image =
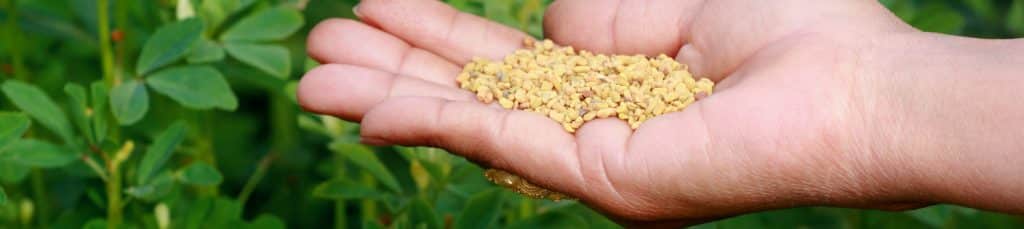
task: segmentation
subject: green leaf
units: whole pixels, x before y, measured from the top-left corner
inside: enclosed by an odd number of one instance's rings
[[[12,143],[0,152],[0,160],[8,161],[27,166],[43,168],[50,168],[61,167],[70,163],[78,159],[78,155],[67,150],[50,143],[33,139],[23,139]]]
[[[204,228],[203,226],[209,227],[208,222],[205,222],[207,216],[214,207],[214,199],[208,197],[204,197],[191,202],[188,206],[188,210],[183,217],[175,218],[174,221],[181,225],[181,228],[192,229]]]
[[[180,21],[163,26],[154,32],[154,34],[147,40],[142,48],[137,64],[135,73],[140,77],[154,70],[174,62],[185,56],[199,38],[203,30],[203,24],[197,19],[193,18]]]
[[[106,229],[108,228],[106,220],[102,218],[94,218],[85,223],[82,227],[84,229]]]
[[[30,168],[21,164],[9,161],[0,160],[0,181],[7,183],[20,183],[27,175],[30,170]]]
[[[202,2],[199,8],[199,13],[202,19],[204,19],[211,30],[217,29],[222,22],[239,7],[239,0],[220,0],[214,1],[208,0]]]
[[[408,212],[408,216],[410,221],[418,224],[422,224],[426,225],[426,228],[433,229],[439,229],[443,228],[438,216],[434,209],[422,198],[418,198],[413,201],[409,207]]]
[[[0,149],[2,149],[9,144],[21,138],[23,134],[27,131],[31,124],[30,119],[25,115],[20,113],[0,112]]]
[[[503,200],[502,191],[500,188],[493,188],[491,189],[471,196],[462,212],[456,220],[454,229],[491,228],[501,212],[501,208]]]
[[[1006,23],[1007,29],[1018,35],[1024,35],[1024,0],[1014,0],[1011,4],[1006,16]]]
[[[227,228],[229,223],[233,223],[242,220],[242,207],[240,203],[232,199],[222,198],[223,197],[214,199],[213,206],[205,221],[212,228]]]
[[[170,194],[175,187],[174,177],[171,172],[164,172],[142,185],[130,187],[124,191],[125,193],[133,197],[150,202],[155,202]]]
[[[543,228],[569,228],[578,227],[578,225],[587,225],[588,223],[578,216],[562,212],[549,212],[538,215],[516,222],[512,223],[505,228],[508,229],[520,229]]]
[[[171,125],[165,130],[154,140],[153,144],[149,146],[138,167],[137,178],[137,184],[146,184],[151,177],[159,171],[170,157],[175,148],[184,140],[186,132],[186,124],[182,121],[177,121]]]
[[[105,141],[108,131],[108,112],[109,108],[108,103],[109,100],[108,95],[108,89],[103,82],[100,81],[92,83],[91,87],[91,95],[93,114],[91,120],[92,134],[95,138],[94,144],[99,144]]]
[[[288,78],[291,68],[291,64],[289,51],[285,48],[281,46],[273,45],[229,42],[224,45],[229,55],[241,62],[260,70],[270,75],[283,79]]]
[[[5,192],[3,188],[4,187],[0,187],[0,205],[2,205],[6,204],[7,200],[7,197]]]
[[[65,85],[64,90],[69,99],[70,115],[72,120],[90,143],[95,143],[96,141],[89,123],[86,112],[87,108],[87,103],[86,90],[83,86],[73,83],[69,83]]]
[[[914,218],[931,226],[935,228],[942,228],[952,217],[952,213],[951,209],[947,206],[943,205],[937,205],[910,211],[906,212]]]
[[[148,93],[144,85],[138,81],[131,80],[114,87],[110,94],[109,102],[115,117],[121,125],[131,125],[141,120],[145,115],[149,108],[149,104]]]
[[[279,218],[275,216],[267,214],[263,214],[258,217],[250,223],[244,228],[261,229],[282,229],[286,228],[284,222]]]
[[[169,97],[173,100],[186,107],[194,109],[203,109],[218,108],[231,111],[237,108],[238,102],[228,83],[220,73],[214,68],[207,66],[186,66],[170,68],[156,73],[146,79],[146,83],[155,91]]]
[[[8,80],[3,84],[2,89],[4,93],[14,104],[18,108],[47,128],[55,133],[68,143],[73,142],[71,127],[69,122],[62,109],[44,92],[36,86],[16,80]]]
[[[909,23],[916,16],[916,12],[917,8],[913,4],[912,0],[882,0],[881,2],[887,7],[902,20]]]
[[[296,9],[284,7],[278,7],[257,12],[242,19],[227,30],[221,35],[221,40],[228,41],[275,41],[283,39],[295,32],[302,26],[303,22],[302,16]]]
[[[284,87],[284,93],[286,97],[296,104],[298,104],[297,97],[297,91],[298,81],[289,81]]]
[[[223,48],[217,43],[203,38],[200,42],[195,43],[195,47],[192,48],[189,55],[186,59],[188,63],[196,64],[197,63],[202,63],[217,62],[223,60],[225,56],[225,52]]]
[[[995,20],[998,16],[993,0],[964,0],[963,3],[971,9],[976,15],[990,23]]]
[[[342,178],[336,178],[330,181],[322,183],[316,186],[313,191],[313,196],[320,198],[339,200],[350,199],[372,199],[381,197],[382,193],[372,187],[369,187],[363,184]]]
[[[360,228],[367,229],[384,229],[387,227],[385,227],[379,222],[375,220],[369,219],[364,219]],[[404,228],[406,227],[397,226],[394,228]]]
[[[180,181],[187,184],[202,186],[214,186],[219,184],[222,182],[223,178],[221,174],[217,169],[205,162],[200,161],[196,161],[180,171],[178,176]]]
[[[951,34],[956,34],[960,32],[966,24],[964,17],[947,5],[939,3],[933,3],[924,7],[910,23],[915,27],[924,31]]]
[[[333,151],[343,155],[355,164],[369,173],[391,190],[397,192],[401,192],[402,191],[396,179],[374,153],[371,149],[363,145],[348,143],[333,143],[328,146]]]

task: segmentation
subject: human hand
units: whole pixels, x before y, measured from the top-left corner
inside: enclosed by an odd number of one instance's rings
[[[650,119],[634,132],[621,120],[605,119],[588,122],[573,135],[542,115],[501,109],[477,102],[472,94],[456,88],[454,77],[473,56],[497,59],[517,49],[526,35],[493,22],[456,11],[436,1],[414,0],[401,1],[364,0],[356,10],[364,23],[347,20],[328,20],[317,26],[309,36],[309,54],[325,64],[306,74],[299,87],[299,100],[305,109],[361,123],[363,141],[373,144],[425,145],[441,147],[490,167],[511,171],[534,183],[570,195],[625,222],[660,222],[669,225],[690,224],[754,211],[812,205],[896,209],[919,206],[935,200],[926,198],[910,180],[918,178],[906,155],[878,151],[877,131],[868,127],[879,119],[877,86],[886,71],[872,67],[873,56],[882,51],[875,47],[889,34],[917,33],[874,1],[777,1],[769,3],[738,0],[706,1],[558,1],[549,7],[545,20],[545,32],[557,43],[602,53],[629,54],[674,54],[696,74],[719,82],[714,95],[693,104],[688,109]]]

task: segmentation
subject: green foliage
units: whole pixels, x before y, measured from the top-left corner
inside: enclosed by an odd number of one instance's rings
[[[18,108],[26,113],[38,122],[61,137],[65,142],[71,142],[71,128],[66,116],[62,109],[44,92],[36,86],[19,81],[14,80],[3,83],[2,89],[6,97],[10,99],[14,104]]]
[[[475,194],[469,198],[465,208],[456,222],[455,229],[491,228],[501,213],[500,211],[496,211],[495,209],[500,209],[503,203],[503,191],[498,188],[493,188],[489,190]]]
[[[180,181],[186,184],[190,184],[202,186],[212,186],[220,184],[224,177],[212,166],[205,162],[197,161],[184,168],[178,175]]]
[[[395,178],[387,168],[369,148],[363,145],[347,143],[333,143],[328,147],[333,151],[343,155],[343,157],[349,160],[373,176],[391,190],[397,192],[401,192],[401,188]]]
[[[77,159],[77,155],[73,154],[62,148],[48,142],[31,139],[24,139],[12,143],[1,150],[0,151],[0,160],[29,167],[48,168],[62,167]]]
[[[141,120],[146,114],[149,109],[149,98],[148,93],[144,85],[138,81],[131,80],[114,87],[110,94],[110,104],[112,111],[118,122],[122,125],[131,125]]]
[[[185,123],[180,121],[174,123],[158,136],[147,150],[145,154],[140,162],[137,174],[137,184],[147,184],[148,180],[162,167],[170,157],[173,151],[185,138],[186,128]]]
[[[198,19],[188,19],[163,26],[155,32],[151,38],[147,40],[141,51],[135,73],[138,75],[144,75],[156,69],[167,65],[184,57],[198,40],[203,29],[203,25]]]
[[[239,104],[228,83],[218,71],[211,67],[205,66],[191,66],[187,66],[170,68],[155,73],[146,80],[146,84],[155,91],[168,97],[185,107],[195,109],[203,109],[218,108],[226,110],[235,110]]]
[[[602,215],[575,201],[556,202],[527,199],[495,186],[482,177],[483,168],[439,149],[423,147],[370,147],[359,144],[359,125],[334,118],[300,112],[295,97],[297,77],[318,64],[303,53],[305,37],[316,21],[334,17],[351,17],[355,0],[183,0],[144,1],[110,0],[107,8],[92,0],[0,0],[0,74],[4,98],[0,109],[0,228],[161,228],[156,206],[168,206],[167,228],[321,228],[329,226],[343,228],[622,228]],[[697,228],[1019,228],[1024,224],[1016,217],[948,205],[941,205],[908,212],[887,212],[826,208],[799,208],[751,214],[704,224]],[[917,0],[883,0],[899,17],[924,30],[984,37],[1008,37],[1024,35],[1024,0],[975,0],[959,1]],[[542,16],[550,0],[447,0],[459,10],[480,15],[541,38]],[[112,34],[98,34],[102,19],[108,20]],[[109,56],[114,62],[107,70],[100,56]],[[30,216],[22,213],[33,205]]]
[[[28,129],[31,123],[28,117],[22,114],[18,113],[0,112],[0,151],[4,148],[21,137]]]
[[[274,41],[278,41],[287,37],[298,30],[303,23],[302,15],[294,9],[283,7],[260,11],[250,16],[244,18],[227,30],[220,38],[225,41],[249,41],[253,42]]]

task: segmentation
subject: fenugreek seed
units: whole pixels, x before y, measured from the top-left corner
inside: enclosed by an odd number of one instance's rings
[[[500,106],[507,109],[518,109],[542,114],[559,123],[566,132],[573,133],[586,122],[598,118],[616,117],[627,122],[630,127],[636,129],[644,122],[658,115],[682,110],[697,100],[711,94],[715,83],[707,79],[695,79],[686,66],[665,55],[649,58],[639,55],[596,55],[588,51],[558,46],[549,40],[539,41],[528,39],[524,41],[525,48],[517,51],[497,62],[481,58],[473,58],[456,77],[459,87],[475,93],[478,100],[487,103],[497,101]],[[487,175],[490,179],[525,195],[540,198],[566,198],[562,194],[543,189],[508,173],[489,169]]]

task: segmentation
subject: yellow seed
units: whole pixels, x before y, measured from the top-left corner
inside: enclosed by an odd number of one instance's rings
[[[682,110],[699,99],[712,94],[714,82],[703,78],[695,79],[686,65],[676,62],[672,57],[663,54],[650,58],[640,55],[611,55],[595,54],[588,51],[559,46],[550,40],[538,41],[527,38],[524,42],[525,47],[497,61],[481,58],[473,58],[456,77],[459,87],[474,93],[478,100],[487,103],[497,101],[502,108],[523,110],[544,115],[559,123],[566,132],[573,133],[586,122],[599,118],[613,117],[626,121],[631,128],[636,129],[644,122],[658,115]],[[514,175],[503,173],[492,173],[490,169],[487,175],[491,180],[531,197],[566,198],[562,194],[537,187]]]

